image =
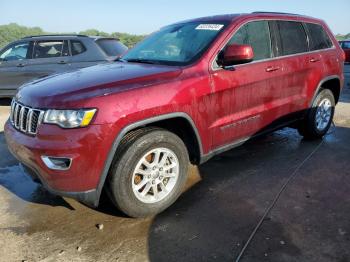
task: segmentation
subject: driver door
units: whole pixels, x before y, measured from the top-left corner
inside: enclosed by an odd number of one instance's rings
[[[267,21],[252,21],[242,26],[232,37],[228,44],[250,45],[254,52],[254,59],[251,63],[233,65],[231,68],[221,68],[218,66],[214,66],[211,75],[213,86],[213,92],[216,103],[215,114],[215,121],[210,125],[212,136],[212,149],[223,147],[232,144],[244,141],[260,131],[273,122],[276,118],[280,109],[278,101],[283,85],[283,69],[281,63],[277,60],[273,59],[273,52],[269,22]]]
[[[31,57],[32,41],[22,41],[10,45],[6,48],[0,53],[0,95],[13,96],[16,92],[18,87],[31,79],[31,77],[27,75],[24,69]]]

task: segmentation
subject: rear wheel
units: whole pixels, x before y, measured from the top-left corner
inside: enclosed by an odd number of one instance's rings
[[[305,117],[299,125],[298,130],[301,135],[308,139],[315,139],[322,138],[328,131],[331,125],[333,119],[335,107],[335,101],[333,93],[329,89],[325,89],[320,91],[316,97],[313,103],[312,108],[309,109]]]
[[[112,200],[120,210],[132,217],[143,217],[156,214],[162,211],[171,205],[180,195],[186,182],[187,176],[188,163],[189,163],[187,150],[182,140],[174,134],[165,130],[154,128],[144,128],[146,129],[137,130],[135,134],[127,135],[120,149],[117,154],[117,158],[112,167],[109,177],[109,194]]]

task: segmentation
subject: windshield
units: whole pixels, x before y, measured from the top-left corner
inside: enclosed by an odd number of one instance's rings
[[[192,63],[201,56],[224,28],[227,24],[222,22],[217,23],[189,22],[190,23],[178,24],[165,27],[150,36],[138,44],[125,55],[123,56],[123,60],[131,62],[139,62],[172,65],[186,65]]]

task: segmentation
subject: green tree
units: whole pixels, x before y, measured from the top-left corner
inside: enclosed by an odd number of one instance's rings
[[[36,35],[45,34],[45,33],[41,28],[37,27],[29,27],[21,26],[15,23],[10,23],[12,24],[4,25],[0,25],[0,48],[4,47],[6,45],[11,42],[30,35]]]
[[[17,40],[26,36],[34,35],[53,34],[49,32],[46,32],[39,27],[29,27],[21,26],[15,23],[4,25],[0,25],[0,48],[2,48],[11,42]],[[115,32],[111,34],[95,29],[90,29],[82,31],[78,33],[91,36],[95,36],[112,37],[117,38],[124,44],[130,48],[140,41],[146,36],[142,35],[136,35],[125,33]]]

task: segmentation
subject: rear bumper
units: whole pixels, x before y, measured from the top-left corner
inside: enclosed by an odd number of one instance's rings
[[[108,139],[103,139],[105,134],[108,134],[108,126],[92,125],[86,128],[66,130],[53,125],[40,125],[37,136],[29,136],[18,131],[7,121],[4,131],[7,144],[10,151],[26,168],[28,174],[35,180],[40,181],[47,190],[56,195],[74,198],[90,206],[96,207],[98,205],[100,194],[98,187],[110,144]],[[47,167],[41,158],[43,155],[55,157],[68,157],[72,159],[72,164],[68,170],[53,170]]]

